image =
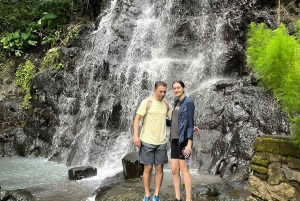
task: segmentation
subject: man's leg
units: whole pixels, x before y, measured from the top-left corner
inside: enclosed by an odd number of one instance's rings
[[[157,145],[155,152],[155,186],[155,190],[154,195],[159,195],[159,193],[163,178],[163,166],[168,163],[167,148],[167,144],[163,144],[161,145]]]
[[[150,192],[151,176],[153,165],[155,161],[154,158],[155,146],[153,145],[142,142],[141,141],[141,146],[139,152],[139,162],[143,164],[144,164],[143,179],[144,186],[145,192],[145,196],[150,196]]]
[[[160,188],[162,183],[163,177],[163,165],[161,164],[155,164],[155,190],[154,195],[159,195]]]
[[[150,189],[151,177],[152,169],[152,165],[144,165],[143,178],[144,188],[145,192],[145,196],[150,196]]]

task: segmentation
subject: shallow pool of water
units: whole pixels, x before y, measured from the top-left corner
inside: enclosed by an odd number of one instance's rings
[[[77,181],[70,181],[68,178],[68,169],[71,168],[64,165],[49,161],[43,158],[33,158],[11,157],[6,158],[0,158],[0,186],[4,189],[8,190],[25,189],[31,192],[37,201],[81,201],[92,200],[94,190],[100,186],[102,181],[107,177],[112,176],[123,170],[121,169],[115,169],[105,170],[97,169],[97,176],[90,178]]]

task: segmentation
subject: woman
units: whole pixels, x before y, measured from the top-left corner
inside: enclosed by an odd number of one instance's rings
[[[191,176],[189,171],[189,167],[184,157],[189,157],[191,152],[193,138],[194,126],[194,104],[192,100],[185,95],[185,84],[181,81],[175,81],[172,85],[173,92],[177,99],[174,104],[174,109],[172,113],[171,132],[170,138],[171,144],[171,165],[173,181],[175,190],[176,198],[174,201],[181,201],[180,194],[181,179],[180,178],[180,171],[182,173],[186,191],[186,201],[191,201],[192,197],[192,187]]]

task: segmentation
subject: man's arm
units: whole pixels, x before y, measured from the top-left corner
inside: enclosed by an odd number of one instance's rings
[[[138,114],[136,114],[133,127],[134,134],[133,137],[133,142],[135,146],[140,147],[141,143],[138,133],[139,125],[140,121],[142,118],[142,116]]]
[[[173,108],[169,103],[169,105],[168,108],[169,106],[168,112],[166,116],[166,125],[167,127],[171,127],[171,120]]]

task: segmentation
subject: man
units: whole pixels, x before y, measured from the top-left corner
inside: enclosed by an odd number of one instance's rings
[[[148,99],[143,100],[136,114],[133,127],[134,131],[133,142],[135,146],[139,147],[139,159],[140,163],[144,164],[143,180],[145,192],[145,195],[143,201],[150,201],[150,190],[151,176],[153,165],[154,163],[155,169],[155,191],[151,201],[160,201],[159,196],[159,192],[161,185],[163,177],[163,168],[164,164],[168,163],[167,149],[166,126],[166,117],[171,117],[172,109],[172,105],[165,103],[164,96],[165,98],[167,87],[167,83],[160,81],[155,82],[154,94],[150,108],[147,109]],[[138,134],[139,124],[142,119],[146,114],[146,117],[140,136]]]

